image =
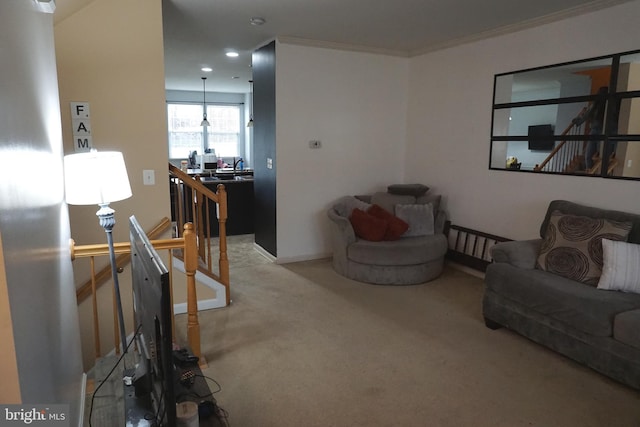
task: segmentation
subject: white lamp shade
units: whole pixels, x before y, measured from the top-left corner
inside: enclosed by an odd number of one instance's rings
[[[123,156],[121,152],[104,152],[93,151],[68,155],[64,157],[65,190],[66,202],[73,205],[93,205],[106,204],[131,197],[132,193]]]

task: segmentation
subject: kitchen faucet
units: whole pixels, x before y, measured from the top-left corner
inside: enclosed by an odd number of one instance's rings
[[[242,157],[241,157],[236,160],[235,156],[233,159],[233,170],[235,174],[237,166],[240,163],[242,166],[243,161]],[[241,165],[240,171],[241,170],[243,169]]]

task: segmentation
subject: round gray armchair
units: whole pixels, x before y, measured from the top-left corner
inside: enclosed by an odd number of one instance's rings
[[[340,274],[351,279],[374,284],[389,285],[406,285],[423,283],[438,277],[442,271],[448,244],[443,231],[446,218],[444,212],[440,211],[440,195],[425,194],[418,196],[411,194],[393,194],[389,192],[379,192],[369,196],[345,196],[338,200],[327,212],[331,223],[331,228],[333,251],[333,268]],[[390,214],[407,220],[409,228],[406,232],[392,240],[371,241],[359,236],[353,228],[353,210],[370,211],[372,205],[380,207]],[[420,219],[412,218],[413,212],[420,212]],[[430,218],[421,212],[431,212]],[[421,205],[414,208],[410,205]],[[424,223],[430,220],[431,224]]]

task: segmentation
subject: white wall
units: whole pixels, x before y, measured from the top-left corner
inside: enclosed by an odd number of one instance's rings
[[[637,49],[640,35],[637,19],[640,14],[640,0],[581,16],[523,31],[423,55],[410,60],[408,137],[405,155],[406,182],[422,182],[444,195],[444,205],[453,223],[512,238],[532,238],[537,236],[542,217],[550,200],[566,199],[591,205],[639,213],[640,183],[600,178],[540,175],[529,173],[488,170],[493,78],[495,74]]]
[[[327,256],[331,253],[326,210],[332,202],[343,195],[362,194],[385,189],[388,184],[401,182],[404,172],[404,145],[406,138],[406,122],[408,59],[377,55],[298,46],[277,43],[276,54],[277,223],[278,262],[282,262]],[[321,140],[321,149],[309,149],[309,140]]]

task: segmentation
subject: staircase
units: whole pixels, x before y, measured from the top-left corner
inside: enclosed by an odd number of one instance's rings
[[[533,171],[539,171],[572,174],[600,175],[603,162],[600,152],[597,150],[592,159],[592,167],[588,169],[586,167],[585,156],[587,141],[580,141],[569,138],[565,138],[558,143],[554,149],[541,164],[535,166]],[[565,129],[560,136],[562,137],[583,135],[585,134],[582,126],[575,125],[572,121]],[[618,164],[614,151],[608,161],[606,175],[611,175]],[[582,110],[581,114],[585,111],[586,107]]]

